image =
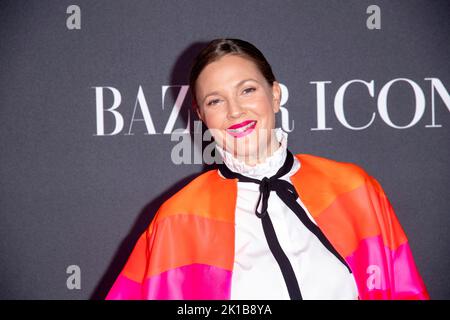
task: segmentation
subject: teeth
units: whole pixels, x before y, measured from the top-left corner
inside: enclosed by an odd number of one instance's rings
[[[253,121],[243,127],[236,129],[228,129],[229,132],[235,133],[239,133],[243,132],[249,128],[250,127],[254,125],[255,121]]]

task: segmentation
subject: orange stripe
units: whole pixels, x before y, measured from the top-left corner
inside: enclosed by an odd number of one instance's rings
[[[136,244],[136,252],[133,252],[132,257],[123,272],[129,278],[136,281],[141,281],[143,278],[143,270],[145,270],[144,278],[159,274],[168,270],[182,266],[197,263],[211,265],[232,271],[234,259],[234,224],[228,222],[206,218],[201,216],[188,214],[173,214],[161,219],[161,218],[155,223],[153,233],[147,242],[145,237]],[[148,254],[150,254],[149,261],[148,266],[146,263]],[[147,249],[147,243],[151,244]]]
[[[134,281],[139,282],[143,280],[145,272],[146,264],[146,251],[148,247],[148,234],[149,230],[153,227],[153,221],[150,226],[146,232],[142,233],[134,247],[133,250],[128,258],[127,262],[123,269],[121,274]]]
[[[303,154],[299,154],[295,156],[299,159],[301,165],[300,169],[290,178],[296,187],[300,197],[307,207],[313,217],[319,214],[333,203],[337,195],[353,190],[364,184],[367,174],[359,167],[350,163],[344,163],[311,155]]]
[[[159,220],[175,214],[191,214],[223,221],[234,223],[234,217],[237,194],[237,179],[224,179],[220,177],[217,170],[211,170],[199,176],[182,189],[162,205],[154,220]]]

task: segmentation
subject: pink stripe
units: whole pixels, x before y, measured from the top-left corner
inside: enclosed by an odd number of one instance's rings
[[[128,278],[123,275],[119,275],[109,292],[105,299],[108,300],[137,300],[142,299],[141,288],[140,284]]]
[[[404,243],[395,250],[390,249],[384,245],[381,236],[377,236],[362,240],[354,253],[346,258],[347,261],[355,277],[359,292],[360,299],[404,299],[420,297],[426,299],[428,295],[422,280],[419,275],[412,257],[411,251],[408,244]]]
[[[202,264],[193,264],[185,266],[179,267],[165,272],[159,275],[148,278],[144,284],[144,291],[146,294],[146,299],[166,300],[225,300],[230,299],[231,279],[232,272],[218,267]]]
[[[429,299],[429,297],[422,279],[420,276],[415,264],[409,245],[406,243],[398,247],[395,251],[391,251],[394,262],[395,260],[394,267],[395,282],[396,286],[395,291],[396,294],[395,299],[409,299],[408,294],[416,296],[422,296],[418,299]]]

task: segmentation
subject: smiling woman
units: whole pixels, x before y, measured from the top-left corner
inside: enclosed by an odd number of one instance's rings
[[[256,64],[250,59],[243,56],[229,54],[207,65],[202,71],[195,82],[195,101],[200,101],[196,108],[198,116],[212,132],[216,142],[219,146],[231,153],[239,160],[251,165],[261,163],[279,147],[274,131],[275,121],[275,114],[280,110],[281,90],[279,83],[275,81],[266,80]]]
[[[217,149],[223,160],[223,164],[198,176],[161,206],[152,222],[140,237],[125,266],[109,292],[107,299],[420,299],[428,299],[428,293],[416,268],[406,236],[380,184],[357,165],[339,162],[307,154],[292,154],[287,147],[287,134],[275,126],[275,114],[279,111],[281,96],[280,86],[263,54],[253,44],[237,39],[217,39],[212,41],[199,53],[192,65],[190,79],[194,109],[214,137]]]

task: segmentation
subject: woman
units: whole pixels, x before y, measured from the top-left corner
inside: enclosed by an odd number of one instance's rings
[[[275,129],[275,113],[279,112],[281,96],[280,86],[263,54],[250,43],[237,39],[216,39],[209,43],[199,54],[192,65],[190,79],[194,108],[199,117],[210,130],[217,144],[216,148],[224,160],[217,170],[210,170],[200,175],[162,205],[146,231],[140,237],[127,263],[108,294],[107,299],[428,299],[428,293],[416,269],[406,237],[379,183],[356,165],[304,154],[293,155],[287,148],[287,134],[280,129]]]

